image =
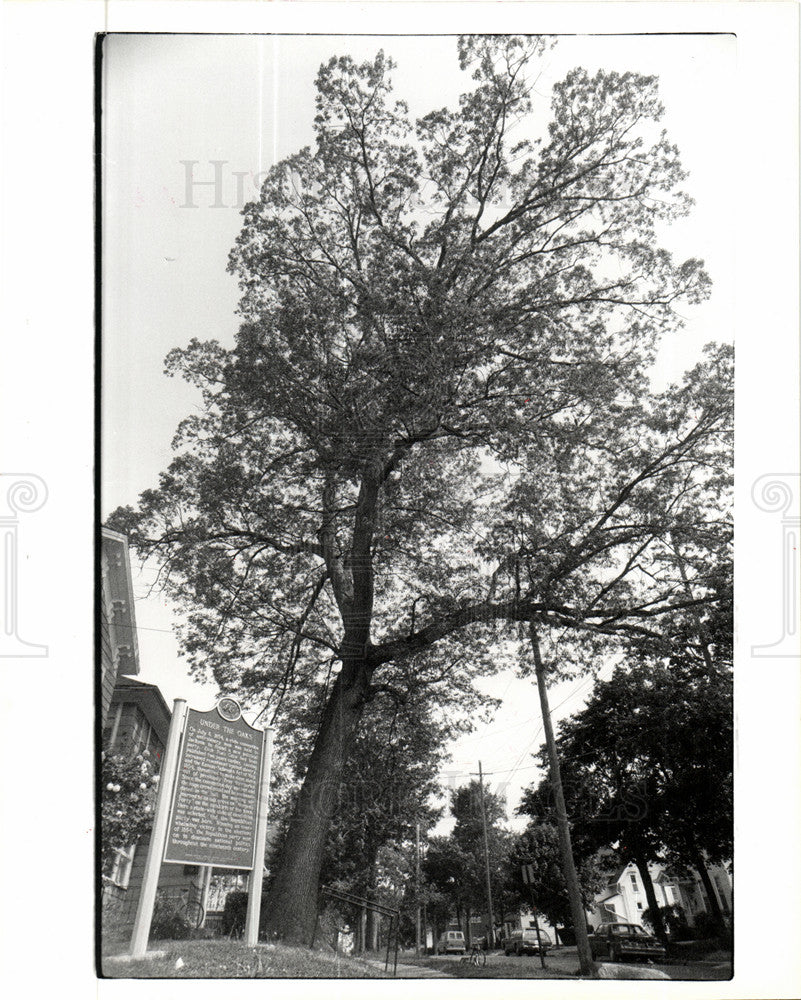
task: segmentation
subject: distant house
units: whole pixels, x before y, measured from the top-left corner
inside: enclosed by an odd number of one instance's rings
[[[596,895],[591,918],[593,925],[615,922],[643,923],[643,911],[648,910],[648,903],[640,873],[635,864],[630,863],[610,873],[606,888]],[[689,926],[693,927],[699,914],[711,912],[711,907],[697,872],[690,877],[675,877],[661,865],[648,865],[658,906],[677,906],[681,908]],[[722,866],[710,865],[708,871],[724,916],[731,915],[731,878]]]
[[[699,915],[713,913],[708,896],[698,873],[694,869],[688,877],[676,880],[676,885],[681,897],[677,902],[685,913],[689,925],[694,926]],[[707,872],[721,912],[726,922],[732,918],[732,883],[730,874],[723,865],[707,865]]]
[[[541,931],[545,931],[553,945],[559,940],[555,929],[542,913],[538,913],[536,921],[533,913],[529,907],[518,910],[510,910],[504,913],[502,935],[505,939],[515,930],[534,929],[537,922]]]

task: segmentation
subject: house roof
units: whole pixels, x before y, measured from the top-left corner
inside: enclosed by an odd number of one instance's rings
[[[618,884],[624,873],[631,863],[627,862],[623,864],[620,864],[609,872],[607,878],[607,887],[610,888]]]
[[[157,686],[128,677],[119,677],[111,699],[112,704],[121,703],[133,703],[140,709],[162,743],[166,746],[171,716],[171,711]]]

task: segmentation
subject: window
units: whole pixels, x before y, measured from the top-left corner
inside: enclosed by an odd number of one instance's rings
[[[714,883],[720,903],[721,908],[724,914],[729,914],[729,907],[727,898],[724,889],[722,879],[718,876],[714,876]]]
[[[120,701],[110,710],[109,715],[103,735],[103,742],[108,749],[114,749],[117,738],[123,706]]]
[[[637,893],[639,890],[636,873],[630,872],[630,877],[632,888]]]
[[[135,845],[132,845],[126,849],[116,849],[115,852],[116,857],[111,871],[110,880],[115,884],[121,888],[128,888],[135,849]]]
[[[138,737],[136,751],[141,752],[149,748],[151,736],[152,728],[149,722],[143,718],[142,723]]]

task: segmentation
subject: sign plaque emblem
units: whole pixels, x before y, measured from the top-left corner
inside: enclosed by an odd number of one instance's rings
[[[219,715],[225,720],[229,722],[236,722],[242,715],[241,709],[237,701],[229,697],[223,697],[218,703],[216,707]]]

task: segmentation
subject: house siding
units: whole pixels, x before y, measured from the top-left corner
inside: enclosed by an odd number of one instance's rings
[[[94,655],[99,659],[100,677],[100,698],[101,728],[105,728],[115,685],[120,675],[136,675],[139,671],[139,664],[133,591],[127,542],[125,536],[104,527],[101,531],[101,579],[100,606],[97,610],[99,617],[99,647]]]

